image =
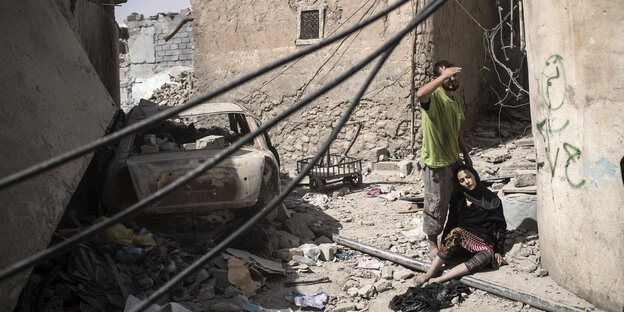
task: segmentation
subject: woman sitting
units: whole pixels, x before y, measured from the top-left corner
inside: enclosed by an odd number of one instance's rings
[[[472,273],[490,264],[493,268],[497,268],[502,264],[507,264],[501,255],[504,247],[506,224],[501,201],[497,196],[481,183],[478,175],[474,169],[466,165],[462,165],[456,170],[456,174],[460,188],[453,196],[450,202],[448,219],[442,235],[442,245],[431,266],[426,273],[415,278],[416,286],[425,286],[432,283],[440,283]],[[458,261],[462,256],[470,259],[454,267],[440,277],[432,278],[444,263]]]

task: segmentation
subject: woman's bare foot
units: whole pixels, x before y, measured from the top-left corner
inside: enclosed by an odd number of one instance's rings
[[[430,277],[425,274],[418,276],[415,279],[414,277],[415,287],[420,287],[420,286],[425,284],[429,279],[429,278]]]
[[[437,254],[439,250],[437,243],[437,242],[429,240],[428,239],[429,247],[429,254],[431,257],[435,257]]]

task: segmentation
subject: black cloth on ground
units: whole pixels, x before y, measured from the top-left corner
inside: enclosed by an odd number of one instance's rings
[[[395,296],[389,303],[389,308],[394,311],[411,312],[435,312],[455,305],[450,301],[457,296],[460,302],[463,300],[462,293],[467,294],[471,293],[469,287],[463,284],[458,280],[451,280],[444,283],[436,283],[430,284],[424,287],[410,287],[404,294]]]

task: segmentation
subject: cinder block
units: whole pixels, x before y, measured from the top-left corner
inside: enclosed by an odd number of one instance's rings
[[[380,147],[379,148],[375,148],[371,149],[368,160],[374,162],[379,162],[379,160],[380,156],[384,155],[386,159],[389,158],[389,151],[386,149],[388,148]]]
[[[224,148],[225,144],[223,136],[214,135],[210,135],[195,141],[197,149],[215,149]]]
[[[182,144],[181,146],[182,150],[193,150],[197,149],[196,147],[196,143],[185,143],[187,144]]]
[[[536,171],[534,170],[517,170],[514,172],[515,178],[515,186],[517,187],[534,186],[536,185]]]
[[[401,173],[407,176],[408,175],[412,172],[413,168],[413,165],[411,161],[406,159],[399,161],[398,164],[400,173]]]

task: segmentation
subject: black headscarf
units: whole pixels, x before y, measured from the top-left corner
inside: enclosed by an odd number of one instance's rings
[[[459,185],[455,194],[450,203],[448,220],[443,232],[443,241],[451,230],[456,227],[460,227],[482,238],[497,251],[502,249],[502,243],[504,243],[504,234],[506,230],[506,223],[501,200],[481,182],[478,174],[472,167],[465,165],[460,165],[455,172],[455,177],[461,170],[466,170],[470,172],[474,175],[476,182],[476,186],[474,190],[470,191],[466,190],[463,186]],[[466,203],[467,198],[473,205],[469,208]]]
[[[476,187],[472,191],[466,190],[463,186],[459,185],[459,189],[461,190],[468,200],[482,208],[488,210],[492,210],[498,208],[501,204],[500,198],[495,194],[485,187],[481,181],[479,176],[475,169],[467,165],[460,165],[455,172],[455,177],[457,177],[458,173],[463,170],[466,170],[472,173],[476,181]]]

